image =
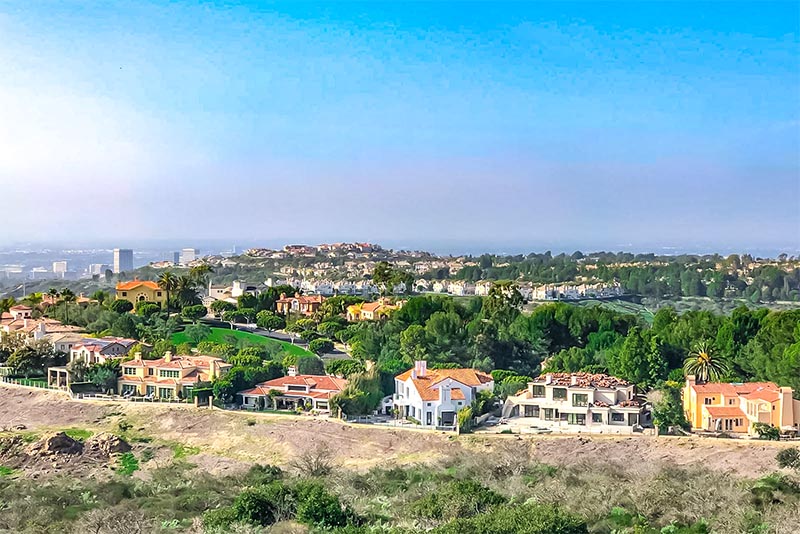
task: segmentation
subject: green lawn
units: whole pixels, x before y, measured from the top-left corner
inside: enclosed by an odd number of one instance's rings
[[[311,353],[299,346],[286,342],[246,332],[222,328],[211,328],[211,335],[204,340],[219,343],[229,343],[235,338],[237,345],[263,345],[278,346],[287,353],[299,356],[310,355]],[[190,342],[183,332],[174,333],[171,339],[174,345]]]

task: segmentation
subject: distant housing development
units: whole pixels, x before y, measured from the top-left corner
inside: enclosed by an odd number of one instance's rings
[[[683,394],[684,409],[688,420],[693,428],[698,430],[717,431],[739,434],[756,435],[754,424],[761,423],[774,426],[783,431],[800,431],[800,400],[793,399],[793,390],[789,387],[780,387],[771,382],[729,383],[710,382],[706,383],[698,383],[694,376],[688,376]]]
[[[523,392],[507,398],[503,411],[503,416],[511,419],[512,426],[522,432],[530,432],[542,429],[564,432],[631,434],[635,429],[651,425],[650,410],[645,402],[636,398],[634,385],[613,376],[580,372],[576,373],[548,373],[533,380]]]

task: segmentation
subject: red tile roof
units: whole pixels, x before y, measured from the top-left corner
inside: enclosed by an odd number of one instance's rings
[[[739,417],[746,418],[745,414],[742,411],[739,407],[731,406],[703,406],[712,417]]]
[[[724,383],[713,382],[697,384],[693,386],[694,392],[706,394],[720,394],[726,396],[746,395],[759,390],[766,390],[779,391],[779,387],[775,384],[771,382]]]
[[[452,380],[469,387],[476,387],[494,381],[490,375],[474,369],[460,368],[462,369],[427,369],[425,377],[412,378],[413,368],[397,376],[396,379],[404,382],[411,379],[422,400],[427,401],[434,401],[440,399],[438,384],[447,379]],[[451,389],[451,398],[455,400],[465,400],[463,393],[458,387]]]
[[[136,280],[132,281],[126,282],[121,282],[116,285],[116,291],[125,291],[134,289],[141,286],[144,286],[151,289],[156,290],[160,289],[159,285],[153,281],[143,281]]]

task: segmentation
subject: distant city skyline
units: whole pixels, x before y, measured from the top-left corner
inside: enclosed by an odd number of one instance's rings
[[[123,1],[106,6],[73,1],[41,4],[12,0],[0,5],[0,194],[0,247],[16,243],[105,243],[112,248],[132,248],[156,240],[207,251],[208,240],[240,245],[283,242],[370,241],[393,247],[440,251],[627,250],[767,251],[797,253],[800,249],[800,10],[797,2],[655,3],[366,3],[156,2]]]

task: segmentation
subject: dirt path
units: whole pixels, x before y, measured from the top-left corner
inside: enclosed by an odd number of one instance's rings
[[[74,427],[115,432],[121,419],[132,426],[132,431],[165,442],[176,442],[201,448],[204,463],[225,465],[252,462],[284,464],[308,447],[323,444],[332,449],[341,465],[361,469],[388,462],[405,463],[430,461],[469,451],[480,455],[492,454],[510,442],[520,445],[529,444],[536,460],[556,465],[575,465],[583,462],[614,464],[635,472],[646,472],[666,466],[696,466],[748,477],[756,477],[776,470],[775,453],[787,444],[692,438],[546,436],[521,439],[517,436],[479,435],[456,438],[449,434],[367,426],[353,426],[334,421],[304,417],[224,412],[177,405],[72,401],[63,394],[0,386],[0,428],[23,424],[30,430],[56,430]]]

